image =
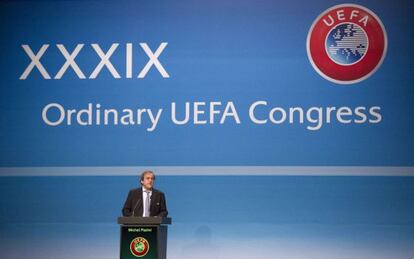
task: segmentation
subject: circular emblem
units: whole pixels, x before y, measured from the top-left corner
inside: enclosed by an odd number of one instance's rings
[[[316,71],[324,78],[335,83],[342,84],[351,84],[359,82],[371,76],[380,66],[385,56],[387,49],[387,37],[385,29],[380,19],[370,10],[362,6],[354,4],[340,4],[332,7],[323,12],[313,23],[309,31],[307,39],[307,52],[309,60]]]
[[[141,237],[137,237],[132,240],[130,244],[130,250],[133,255],[137,257],[142,257],[146,255],[148,253],[149,249],[149,244],[147,240],[145,238]]]

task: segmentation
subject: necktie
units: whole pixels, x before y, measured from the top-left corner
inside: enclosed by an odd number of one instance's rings
[[[149,217],[150,215],[150,193],[149,191],[145,191],[146,195],[145,204],[144,209],[144,213],[143,217]]]

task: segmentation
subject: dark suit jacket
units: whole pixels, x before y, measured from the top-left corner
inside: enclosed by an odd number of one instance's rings
[[[142,216],[143,210],[142,187],[130,190],[122,211],[123,216]],[[160,191],[153,188],[151,197],[150,210],[150,216],[166,217],[168,214],[165,197],[164,193]]]

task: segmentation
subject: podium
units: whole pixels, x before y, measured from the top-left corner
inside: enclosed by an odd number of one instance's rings
[[[171,224],[171,218],[153,217],[118,217],[118,224],[120,224],[120,259],[166,259],[167,245],[167,225]]]

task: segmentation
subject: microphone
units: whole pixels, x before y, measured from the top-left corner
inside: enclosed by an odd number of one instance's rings
[[[133,218],[135,216],[134,213],[136,208],[141,200],[141,198],[139,199],[138,200],[133,209],[132,214]]]

